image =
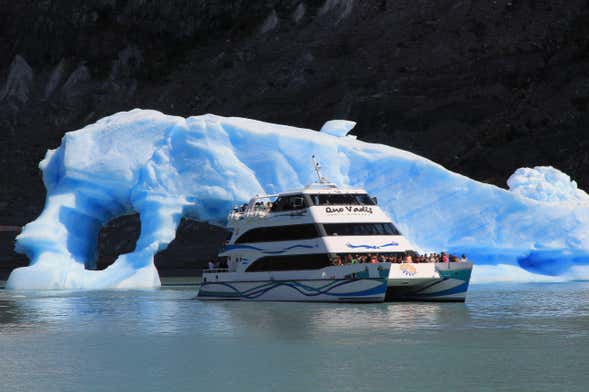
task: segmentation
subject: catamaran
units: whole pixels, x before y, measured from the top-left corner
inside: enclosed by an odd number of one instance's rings
[[[276,194],[255,196],[245,205],[230,212],[227,223],[232,236],[219,254],[221,268],[210,268],[204,271],[198,295],[198,299],[217,300],[223,299],[271,301],[368,302],[378,302],[398,300],[465,301],[472,268],[471,262],[436,262],[414,263],[415,247],[403,236],[377,204],[377,199],[368,195],[364,189],[342,188],[322,177],[319,164],[313,159],[318,180],[303,189]]]

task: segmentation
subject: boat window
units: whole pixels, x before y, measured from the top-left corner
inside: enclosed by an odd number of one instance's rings
[[[295,195],[278,197],[273,203],[271,208],[271,212],[276,212],[297,210],[302,209],[307,207],[305,200],[302,194],[298,194],[300,195]]]
[[[327,254],[310,254],[308,255],[269,256],[260,258],[252,263],[246,270],[246,272],[273,271],[302,270],[320,269],[332,265]]]
[[[311,194],[310,197],[314,205],[318,206],[319,205],[375,205],[375,201],[366,194]]]
[[[400,233],[393,224],[389,223],[338,223],[334,224],[325,224],[323,225],[328,236],[334,236],[338,235],[342,236],[361,235],[400,235]]]
[[[236,243],[271,242],[274,241],[283,241],[309,239],[316,238],[320,236],[314,224],[304,224],[302,225],[274,226],[270,227],[261,227],[249,230],[242,234],[235,242]]]

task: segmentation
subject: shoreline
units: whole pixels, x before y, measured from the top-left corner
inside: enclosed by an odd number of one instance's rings
[[[174,287],[196,287],[200,286],[201,280],[201,276],[181,276],[177,277],[160,277],[161,287],[167,287],[165,288]],[[4,290],[6,285],[6,280],[0,280],[0,290]]]

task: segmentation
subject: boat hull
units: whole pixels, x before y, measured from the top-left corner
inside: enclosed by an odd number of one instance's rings
[[[363,279],[327,279],[293,280],[251,281],[223,281],[203,282],[199,290],[198,298],[202,300],[234,300],[257,301],[286,301],[309,302],[384,302],[387,286],[387,278],[365,278]]]
[[[198,298],[204,300],[225,300],[229,299],[247,301],[287,301],[310,302],[384,302],[387,286],[386,278],[370,278],[368,279],[327,279],[305,280],[261,281],[253,282],[249,281],[233,282],[206,282],[202,284],[198,292]]]
[[[464,302],[466,298],[472,270],[472,263],[438,263],[407,265],[399,265],[391,267],[389,278],[387,284],[387,292],[384,301],[426,301],[449,302]]]

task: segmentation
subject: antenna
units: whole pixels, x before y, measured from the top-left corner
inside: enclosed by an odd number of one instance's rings
[[[313,165],[314,163],[314,169],[316,172],[318,178],[318,182],[321,183],[329,182],[321,175],[320,169],[321,167],[318,161],[316,160],[315,155],[312,155]]]

